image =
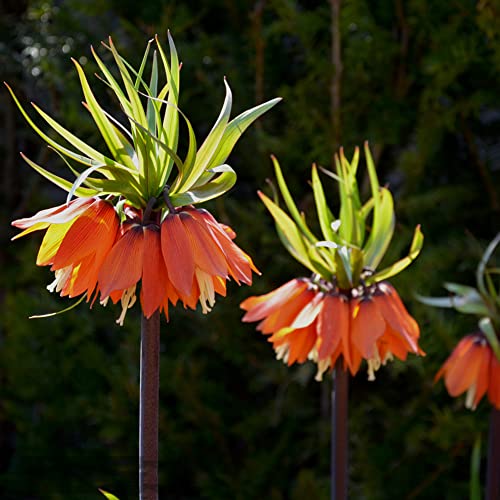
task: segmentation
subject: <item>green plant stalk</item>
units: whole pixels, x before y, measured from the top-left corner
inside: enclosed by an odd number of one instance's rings
[[[159,358],[160,336],[160,314],[157,310],[149,319],[142,316],[141,325],[140,391],[139,442],[139,500],[158,500],[158,432],[159,410]]]
[[[500,497],[500,410],[493,408],[491,412],[489,434],[488,452],[487,471],[486,494],[486,500],[498,500]]]
[[[347,500],[348,496],[348,388],[349,374],[343,367],[343,358],[340,356],[336,363],[333,373],[332,404],[331,429],[331,500]]]

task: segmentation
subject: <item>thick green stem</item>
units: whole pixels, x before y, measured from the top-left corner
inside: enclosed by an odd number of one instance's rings
[[[348,496],[348,428],[348,371],[344,370],[342,356],[337,361],[333,373],[332,406],[331,431],[331,500],[346,500]]]
[[[487,473],[486,500],[496,500],[500,499],[500,410],[493,408],[491,412],[490,422],[488,452]]]
[[[160,333],[160,315],[157,310],[149,319],[142,317],[141,328],[140,392],[139,446],[139,500],[158,500],[158,432],[159,410],[159,355]]]

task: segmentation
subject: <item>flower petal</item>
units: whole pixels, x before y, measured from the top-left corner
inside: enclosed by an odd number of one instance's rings
[[[376,342],[383,334],[385,330],[385,322],[380,313],[377,306],[373,300],[369,299],[355,300],[351,320],[351,342],[356,345],[357,349],[366,360],[374,358]]]
[[[489,400],[493,406],[500,410],[500,363],[494,354],[491,357],[489,378],[488,395]]]
[[[160,232],[155,230],[146,228],[144,232],[144,253],[142,275],[142,284],[140,298],[143,311],[145,317],[149,318],[156,310],[160,308],[167,294],[167,282],[169,280],[162,253]]]
[[[338,296],[326,295],[323,300],[321,311],[319,312],[317,324],[318,340],[318,359],[323,360],[331,357],[339,345],[342,337],[347,337],[348,333],[349,321],[348,313],[349,309],[345,301]]]
[[[53,263],[53,269],[59,269],[75,263],[79,262],[90,254],[98,253],[101,254],[109,251],[115,240],[118,229],[118,218],[114,209],[110,204],[104,201],[98,200],[83,213],[79,216],[71,227],[67,232],[58,250]]]
[[[67,222],[73,219],[86,210],[95,200],[95,198],[76,198],[69,203],[43,210],[28,218],[19,219],[12,222],[12,225],[18,228],[25,229],[37,226],[37,229],[43,229],[38,225],[42,223],[59,224]],[[13,238],[15,239],[31,231],[26,231]]]
[[[250,322],[262,319],[283,307],[288,302],[292,300],[303,292],[309,286],[305,280],[293,279],[276,289],[264,295],[250,297],[241,302],[240,307],[247,311],[241,321]]]
[[[50,225],[46,233],[45,234],[37,256],[36,263],[37,265],[42,266],[52,264],[55,256],[66,234],[75,221],[74,219],[65,223]]]
[[[117,241],[105,259],[98,275],[99,287],[101,294],[101,300],[110,295],[114,291],[121,290],[125,290],[131,287],[139,281],[141,277],[143,264],[144,242],[144,237],[143,228],[138,225],[134,225],[131,229],[124,233],[122,237]]]
[[[192,245],[184,225],[181,220],[181,215],[173,214],[168,214],[161,226],[161,242],[162,252],[170,280],[176,289],[183,295],[190,295],[193,287],[195,265]]]
[[[182,222],[188,235],[194,257],[195,265],[208,274],[214,276],[228,277],[228,268],[224,254],[217,240],[210,231],[204,221],[199,221],[187,212],[182,212]]]

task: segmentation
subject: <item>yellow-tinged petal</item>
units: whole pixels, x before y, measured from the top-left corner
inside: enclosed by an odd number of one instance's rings
[[[54,258],[67,232],[76,220],[74,219],[62,224],[54,224],[50,225],[42,241],[37,257],[36,264],[42,266],[52,264]]]

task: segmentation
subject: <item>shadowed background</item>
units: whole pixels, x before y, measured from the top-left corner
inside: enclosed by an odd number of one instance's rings
[[[414,226],[421,222],[426,239],[422,254],[411,268],[393,281],[422,329],[422,346],[428,356],[390,364],[379,371],[375,382],[369,382],[363,370],[350,383],[351,498],[373,500],[467,498],[471,447],[479,432],[485,440],[489,405],[484,400],[474,413],[463,408],[463,398],[450,399],[441,383],[433,385],[433,376],[459,338],[477,327],[474,319],[416,304],[413,293],[440,294],[443,280],[473,284],[473,272],[486,243],[499,230],[500,122],[500,3],[496,0],[435,2],[430,0],[343,0],[337,31],[334,6],[336,1],[259,0],[255,1],[77,0],[3,0],[0,6],[0,71],[25,104],[33,100],[71,130],[103,149],[91,119],[81,104],[82,94],[70,56],[77,58],[90,78],[96,69],[89,49],[111,34],[122,55],[138,66],[147,40],[158,33],[164,42],[170,28],[182,61],[180,105],[202,140],[213,124],[224,99],[223,76],[227,77],[234,94],[234,114],[278,95],[285,100],[261,119],[243,137],[228,160],[240,177],[234,190],[209,206],[219,219],[237,230],[237,243],[251,255],[263,273],[252,288],[229,285],[228,297],[219,300],[209,317],[176,307],[168,324],[162,319],[160,446],[160,497],[178,500],[327,499],[329,488],[329,380],[314,382],[314,366],[307,364],[288,368],[274,359],[272,348],[253,326],[240,323],[239,302],[249,295],[264,293],[305,271],[283,250],[256,192],[272,174],[270,152],[278,157],[299,206],[315,220],[314,204],[308,183],[312,161],[328,168],[339,144],[351,157],[354,147],[369,139],[382,183],[388,184],[396,199],[397,231],[387,258],[393,260],[406,253]],[[139,308],[128,313],[124,328],[114,324],[119,308],[81,305],[67,314],[44,320],[27,320],[28,315],[63,309],[69,303],[43,289],[53,279],[48,269],[34,266],[39,235],[12,243],[10,221],[63,202],[66,195],[30,170],[17,153],[21,150],[36,162],[55,172],[64,172],[64,162],[29,130],[5,89],[0,92],[1,237],[0,332],[0,498],[7,500],[99,499],[98,486],[114,493],[122,500],[137,498],[137,460],[139,333]],[[92,77],[93,88],[108,110],[118,109],[103,84]],[[332,205],[337,207],[335,182],[323,180]],[[332,34],[341,40],[340,58],[332,53]],[[368,189],[363,166],[360,181]]]

